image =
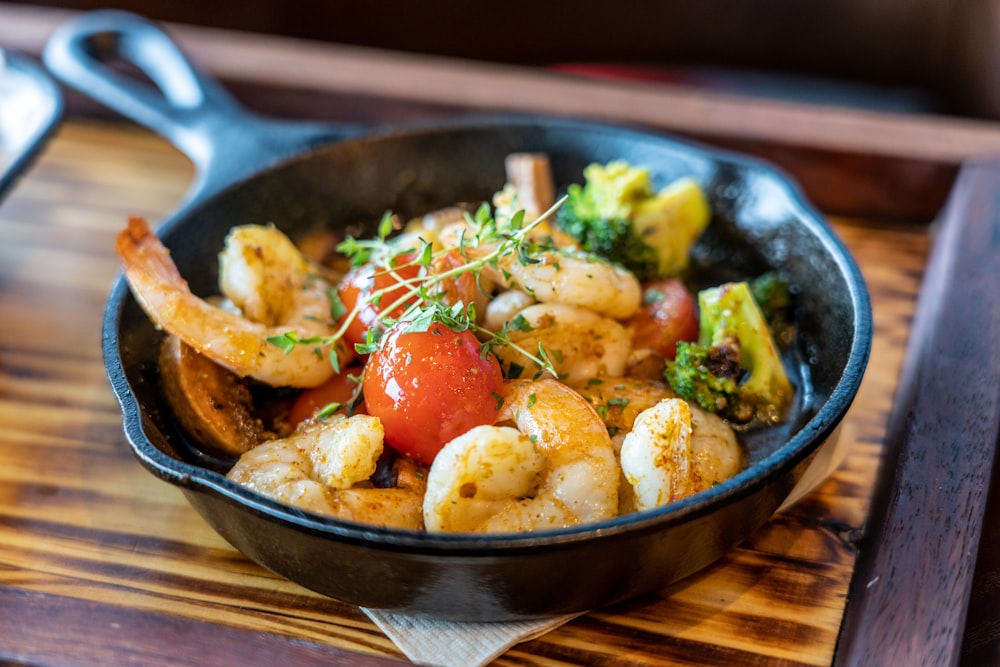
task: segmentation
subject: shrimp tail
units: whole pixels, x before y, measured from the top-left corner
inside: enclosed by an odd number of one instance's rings
[[[169,292],[180,290],[190,295],[190,290],[170,256],[170,252],[151,229],[147,221],[142,216],[129,216],[127,225],[116,237],[116,251],[122,262],[125,276],[132,288],[133,293],[145,311],[158,321],[159,315],[154,310],[163,304],[158,303],[168,292],[165,287],[169,286]],[[152,295],[159,295],[161,299],[153,300]]]
[[[169,252],[142,217],[132,216],[116,240],[116,250],[121,259],[125,277],[136,300],[157,327],[176,336],[202,354],[241,377],[249,376],[272,386],[312,387],[321,384],[334,374],[334,364],[310,346],[299,346],[289,352],[270,341],[292,332],[304,339],[327,334],[332,330],[328,322],[330,307],[329,296],[320,281],[309,282],[309,276],[297,266],[281,266],[284,273],[272,281],[288,286],[286,292],[292,304],[287,321],[270,324],[260,323],[242,314],[218,307],[194,294],[174,263]],[[341,368],[352,358],[352,352],[338,340],[331,351]]]

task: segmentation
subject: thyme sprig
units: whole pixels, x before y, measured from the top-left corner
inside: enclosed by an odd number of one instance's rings
[[[476,325],[475,303],[446,303],[443,297],[445,282],[467,274],[473,275],[478,283],[482,272],[488,267],[510,278],[500,265],[504,258],[514,256],[521,263],[536,263],[540,261],[535,255],[550,246],[530,241],[530,233],[556,212],[565,200],[565,196],[536,219],[526,223],[523,209],[499,223],[486,202],[473,213],[465,212],[468,234],[464,229],[459,235],[457,249],[466,262],[438,273],[431,269],[438,258],[453,251],[454,247],[435,250],[432,245],[420,237],[418,248],[403,248],[391,241],[395,218],[387,212],[380,221],[374,237],[362,239],[348,237],[336,248],[349,258],[355,268],[371,262],[376,268],[372,278],[388,274],[393,278],[392,285],[361,295],[349,311],[341,301],[335,290],[331,290],[331,319],[341,322],[331,335],[302,338],[291,332],[268,340],[289,352],[297,346],[332,347],[342,340],[351,324],[367,306],[374,305],[379,311],[368,330],[365,341],[355,346],[357,354],[369,354],[377,349],[383,332],[396,324],[405,323],[407,332],[427,331],[433,324],[439,323],[457,332],[470,330],[482,340],[482,354],[489,354],[494,347],[502,345],[515,349],[539,367],[539,374],[546,373],[559,377],[549,354],[540,343],[537,351],[527,350],[512,341],[509,332],[531,330],[525,318],[514,318],[498,332]],[[339,373],[337,354],[330,354],[331,362]],[[381,302],[401,290],[401,294],[386,304]],[[407,277],[413,267],[418,269],[415,275]],[[390,315],[401,308],[402,312],[396,316]]]

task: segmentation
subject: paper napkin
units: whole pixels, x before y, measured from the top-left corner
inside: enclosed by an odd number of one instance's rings
[[[480,623],[444,621],[374,609],[362,608],[365,613],[400,650],[415,664],[436,667],[481,667],[488,664],[516,644],[538,637],[560,626],[578,615],[574,614],[528,621]]]

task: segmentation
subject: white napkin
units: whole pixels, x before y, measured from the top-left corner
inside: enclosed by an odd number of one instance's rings
[[[436,667],[481,667],[489,663],[516,644],[538,637],[560,626],[578,615],[574,614],[543,619],[511,622],[483,623],[445,621],[405,615],[383,610],[361,607],[363,611],[404,654],[415,664]]]

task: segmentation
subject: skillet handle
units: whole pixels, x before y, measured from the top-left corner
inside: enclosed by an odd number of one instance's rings
[[[332,124],[281,121],[258,116],[241,107],[218,83],[197,69],[165,32],[155,24],[135,14],[111,9],[85,13],[63,25],[50,38],[43,52],[44,63],[60,80],[108,107],[165,137],[192,160],[199,174],[188,197],[188,204],[298,152],[352,134],[351,127]],[[121,64],[136,67],[155,84],[123,73]]]

